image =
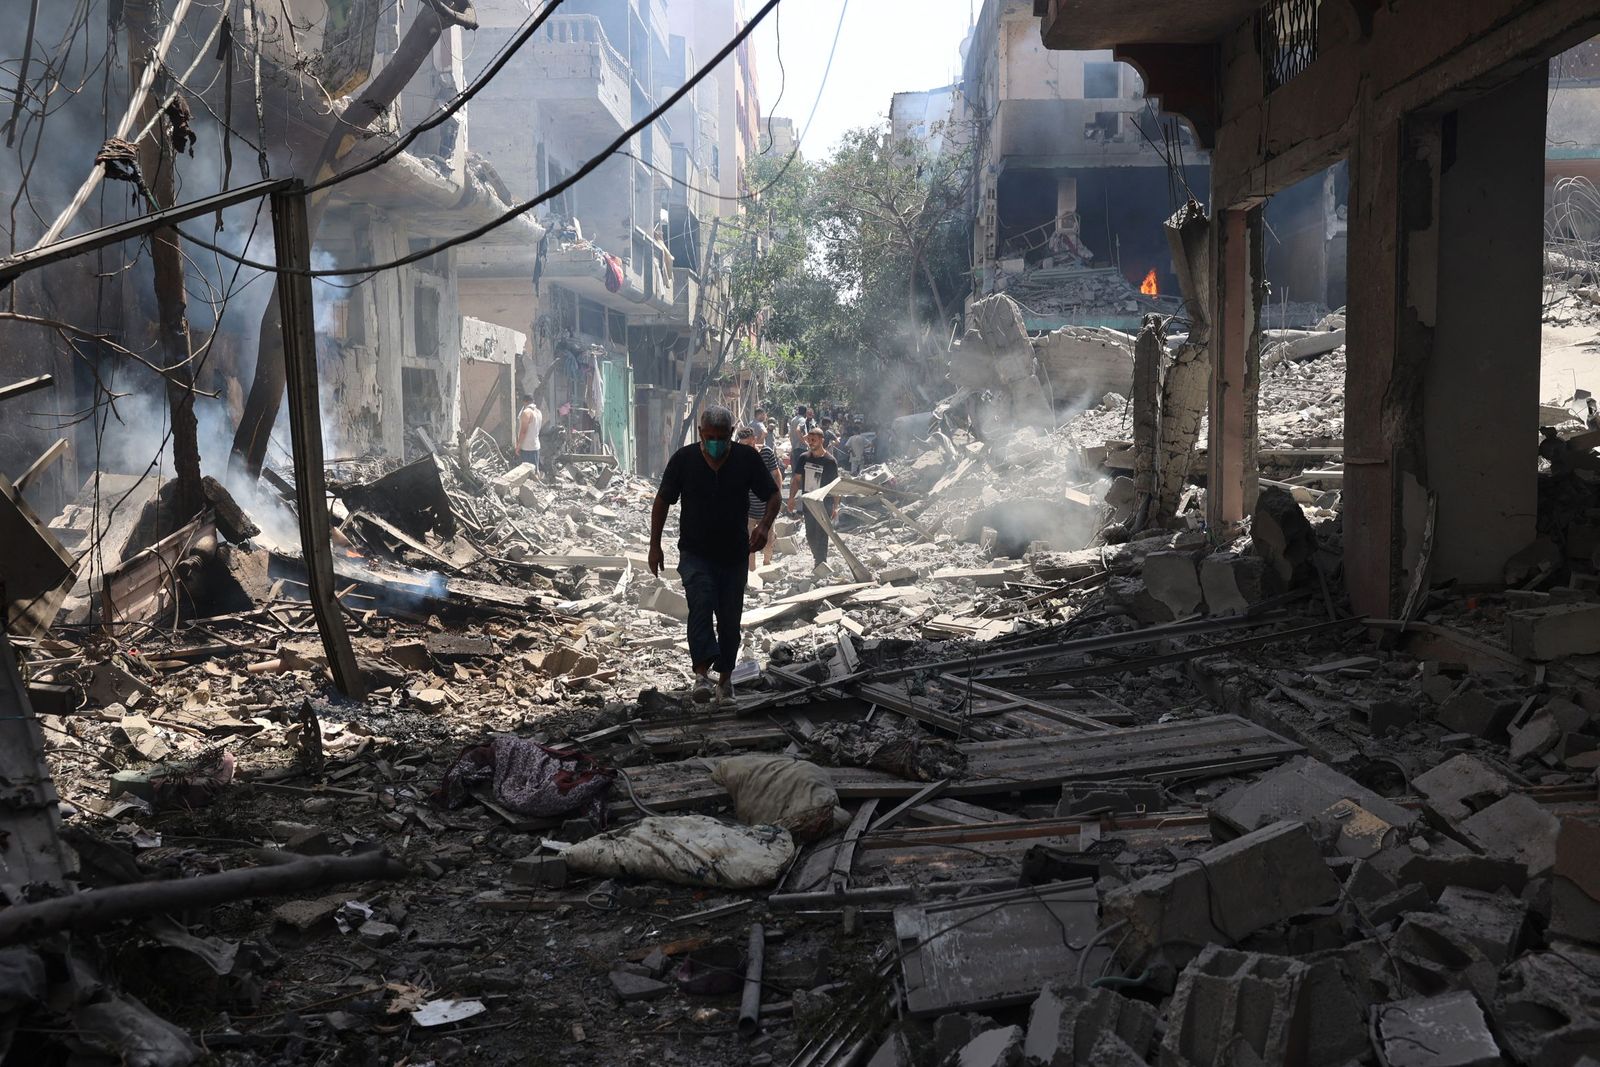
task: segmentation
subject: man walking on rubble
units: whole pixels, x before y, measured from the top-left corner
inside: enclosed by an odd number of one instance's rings
[[[714,692],[720,703],[734,703],[732,673],[741,644],[740,627],[749,555],[766,547],[782,498],[774,479],[754,447],[733,443],[734,416],[728,408],[713,405],[702,413],[698,426],[700,441],[677,450],[668,461],[652,508],[650,545],[647,560],[650,573],[659,577],[664,561],[661,539],[669,508],[681,500],[677,570],[682,580],[689,610],[687,628],[694,682],[692,697],[697,702],[711,701],[714,691],[708,674],[714,667],[720,678]],[[767,504],[761,517],[751,528],[747,522],[751,493],[763,496]]]
[[[520,462],[532,464],[537,470],[540,460],[540,435],[542,431],[543,416],[530,394],[522,394],[523,406],[519,414],[517,441]]]
[[[822,429],[818,426],[810,429],[805,436],[807,447],[796,452],[792,459],[792,474],[788,505],[792,511],[800,494],[814,491],[830,484],[838,478],[838,464],[826,447]],[[829,544],[826,528],[811,514],[810,509],[805,509],[804,516],[807,540],[816,567],[820,568],[826,561]],[[825,503],[830,521],[837,521],[838,501],[830,497]]]

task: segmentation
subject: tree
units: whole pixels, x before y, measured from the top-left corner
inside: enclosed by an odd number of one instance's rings
[[[750,169],[749,186],[762,191],[757,202],[741,219],[730,265],[729,321],[750,333],[777,378],[769,403],[834,399],[861,411],[881,402],[886,410],[908,400],[885,393],[938,394],[935,356],[945,353],[969,285],[967,248],[970,225],[970,153],[949,131],[937,156],[921,142],[893,139],[883,127],[867,127],[846,133],[833,155],[822,161],[756,159]]]

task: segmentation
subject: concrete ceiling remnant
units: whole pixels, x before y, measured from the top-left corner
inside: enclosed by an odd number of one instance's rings
[[[1079,50],[1108,48],[1134,43],[1192,44],[1214,42],[1256,11],[1260,4],[1254,0],[1206,0],[1202,4],[1189,0],[1051,0],[1041,21],[1043,40],[1049,48]]]

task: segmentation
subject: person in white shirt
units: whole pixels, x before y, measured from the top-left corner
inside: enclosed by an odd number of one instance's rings
[[[516,443],[521,462],[532,464],[538,469],[540,458],[540,437],[544,417],[529,394],[522,394],[523,406],[519,415]]]

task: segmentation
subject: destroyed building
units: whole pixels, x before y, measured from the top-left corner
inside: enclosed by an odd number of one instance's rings
[[[997,200],[1027,173],[1053,227],[1103,169],[1180,176],[1112,133],[1157,112],[1208,180],[1156,194],[1074,270],[1108,272],[1136,305],[1108,323],[1040,258],[1006,280],[998,244],[935,369],[949,391],[776,520],[772,563],[751,554],[733,685],[717,701],[696,700],[686,637],[691,594],[672,564],[652,574],[653,463],[679,441],[690,396],[752,401],[747,381],[708,375],[722,344],[716,234],[739,226],[740,165],[794,130],[761,122],[749,37],[770,7],[641,1],[180,4],[152,52],[126,0],[116,22],[40,3],[27,65],[0,49],[0,88],[23,85],[7,168],[39,155],[0,280],[13,300],[0,315],[0,1065],[655,1064],[827,1067],[1589,1067],[1600,1059],[1600,208],[1581,188],[1583,158],[1546,142],[1600,143],[1559,84],[1600,35],[1600,9],[1575,0],[1324,0],[1060,0],[982,6],[967,62],[1005,86],[978,43],[1016,61],[1018,96],[992,95],[992,135],[1018,119],[1101,162],[987,156]],[[188,398],[250,449],[250,411],[264,410],[259,476],[202,426],[200,498],[184,513],[173,437]],[[538,394],[564,455],[540,469],[509,447],[512,396]],[[936,94],[897,94],[889,136],[948,136]],[[84,108],[88,147],[54,155],[40,128]],[[62,57],[103,51],[110,101],[78,85]],[[1021,87],[1027,69],[1088,79],[1119,81],[1043,97]],[[174,262],[194,336],[169,357]],[[88,174],[107,188],[55,228]],[[339,181],[312,192],[331,132]],[[809,553],[800,508],[828,538],[822,564]],[[125,110],[153,123],[107,143]],[[1030,285],[1066,309],[1038,316]]]

